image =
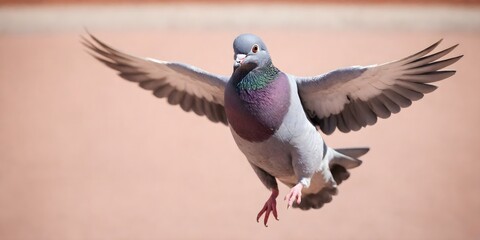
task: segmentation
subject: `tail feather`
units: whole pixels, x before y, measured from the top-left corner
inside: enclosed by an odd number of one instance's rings
[[[353,158],[358,158],[362,156],[368,152],[369,150],[368,146],[363,148],[340,148],[334,149],[338,152],[345,155],[349,156]]]
[[[308,194],[302,197],[301,204],[297,204],[296,202],[292,203],[294,208],[299,208],[303,210],[308,210],[312,208],[314,209],[318,209],[322,207],[326,203],[328,203],[332,201],[333,195],[337,195],[337,190],[336,188],[328,187],[323,187],[318,193],[312,194]]]
[[[342,148],[340,149],[334,149],[333,153],[333,157],[330,162],[330,166],[332,166],[336,164],[340,165],[347,169],[349,169],[357,167],[361,165],[362,161],[358,159],[361,156],[365,154],[369,151],[369,148]]]
[[[330,162],[330,171],[335,181],[338,185],[349,178],[350,174],[348,170],[352,168],[357,167],[363,162],[357,158],[365,154],[369,151],[369,148],[347,148],[343,149],[334,149],[333,153],[333,157]],[[316,193],[312,194],[307,194],[303,196],[300,204],[294,203],[293,207],[299,208],[303,210],[316,209],[321,208],[324,204],[332,201],[333,196],[338,193],[337,187],[327,186]]]

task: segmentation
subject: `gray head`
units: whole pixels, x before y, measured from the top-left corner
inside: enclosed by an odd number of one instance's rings
[[[254,69],[258,67],[262,67],[266,65],[272,63],[266,46],[263,42],[258,36],[251,34],[241,34],[235,39],[233,43],[234,55],[234,71],[238,68],[242,68],[249,71]]]

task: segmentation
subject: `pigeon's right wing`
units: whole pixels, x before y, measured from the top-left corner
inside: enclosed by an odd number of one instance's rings
[[[91,55],[109,67],[119,72],[119,76],[129,81],[136,82],[143,88],[147,90],[151,90],[156,97],[163,98],[167,98],[169,104],[174,105],[179,105],[186,112],[192,111],[200,116],[206,116],[211,122],[221,122],[228,125],[226,114],[224,108],[224,90],[229,77],[216,75],[207,72],[196,67],[185,64],[161,61],[149,58],[141,58],[126,54],[114,49],[102,42],[92,35],[90,35],[91,40],[84,38],[83,44],[95,53],[91,53]]]
[[[459,56],[438,61],[437,60],[451,52],[457,45],[427,56],[440,42],[440,41],[422,51],[400,60],[378,65],[349,67],[338,69],[322,75],[311,77],[296,77],[300,96],[305,110],[312,122],[326,134],[330,134],[338,128],[342,132],[356,131],[362,128],[376,123],[377,117],[387,118],[393,113],[399,112],[401,108],[409,107],[413,101],[421,99],[425,94],[435,90],[436,86],[429,84],[452,76],[455,72],[454,70],[441,70],[457,61],[463,56]]]

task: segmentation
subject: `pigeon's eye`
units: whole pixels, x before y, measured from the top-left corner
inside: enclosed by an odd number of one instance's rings
[[[257,53],[259,51],[259,47],[256,43],[255,46],[254,44],[251,50],[253,53]]]

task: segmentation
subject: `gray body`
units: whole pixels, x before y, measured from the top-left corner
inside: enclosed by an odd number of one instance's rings
[[[286,75],[286,80],[289,86],[289,107],[278,128],[267,140],[255,141],[241,137],[230,124],[230,129],[236,143],[249,162],[262,183],[269,189],[278,188],[276,179],[291,188],[300,182],[303,186],[302,193],[302,201],[300,205],[294,203],[293,207],[299,207],[306,210],[312,208],[319,208],[332,199],[332,195],[336,194],[337,181],[340,182],[349,176],[346,170],[360,165],[361,161],[342,154],[327,146],[321,136],[304,111],[298,92],[296,82],[292,76]],[[367,152],[367,148],[351,150],[359,156]],[[337,167],[337,175],[335,180],[330,167]],[[237,81],[231,79],[228,84],[231,85]],[[274,113],[278,109],[270,109]],[[226,100],[230,96],[225,96]],[[226,94],[230,93],[227,89]],[[272,108],[281,106],[276,105]],[[226,104],[226,108],[230,107]]]
[[[320,135],[304,113],[295,82],[289,76],[288,81],[290,88],[290,105],[286,114],[278,130],[267,140],[260,142],[253,142],[246,140],[241,137],[230,127],[232,134],[239,148],[245,155],[259,177],[268,189],[276,186],[273,177],[275,177],[286,185],[291,187],[301,181],[306,187],[305,192],[317,192],[326,185],[325,181],[317,181],[311,184],[311,178],[315,175],[321,174],[323,170],[328,170],[329,155],[323,160],[324,154],[327,150]],[[322,179],[331,180],[331,176],[322,176]]]

